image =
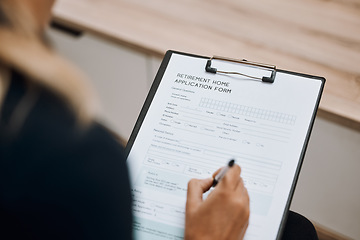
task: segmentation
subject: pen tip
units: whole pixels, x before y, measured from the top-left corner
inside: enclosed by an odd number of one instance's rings
[[[215,179],[213,179],[213,182],[212,187],[215,187],[217,185],[218,181]]]
[[[229,161],[228,166],[231,167],[234,165],[235,161],[234,159],[233,159]]]

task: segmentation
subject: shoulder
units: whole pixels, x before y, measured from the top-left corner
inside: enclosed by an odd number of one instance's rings
[[[81,126],[76,119],[72,111],[63,100],[63,99],[44,88],[28,88],[26,82],[21,75],[15,72],[7,95],[2,108],[0,117],[1,144],[17,150],[21,149],[23,151],[15,151],[26,153],[31,156],[41,152],[41,156],[52,155],[60,156],[65,155],[96,157],[96,152],[101,152],[103,157],[107,156],[106,160],[114,158],[120,159],[124,158],[122,147],[120,145],[106,129],[96,122],[91,123],[87,126]]]
[[[18,86],[13,86],[5,100],[0,123],[0,176],[1,182],[0,187],[2,203],[7,214],[16,214],[15,218],[20,220],[29,228],[33,229],[37,233],[49,237],[44,229],[48,229],[67,239],[72,233],[89,235],[92,239],[101,236],[110,239],[116,236],[131,236],[131,200],[130,187],[123,149],[107,130],[96,122],[85,128],[79,127],[73,115],[61,99],[42,88],[36,93],[33,105],[29,109],[20,125],[11,132],[13,114],[18,111],[24,98],[23,86],[20,82]]]
[[[96,122],[86,126],[79,125],[73,113],[61,99],[48,90],[41,88],[31,92],[19,75],[12,82],[2,110],[0,125],[0,142],[5,161],[22,163],[17,165],[20,170],[23,166],[27,166],[26,172],[31,173],[31,169],[48,169],[40,174],[46,175],[46,171],[52,174],[66,174],[69,176],[77,171],[83,173],[75,176],[84,176],[87,174],[93,178],[98,177],[103,174],[102,178],[106,178],[112,174],[114,170],[122,171],[127,175],[123,148],[103,126]]]

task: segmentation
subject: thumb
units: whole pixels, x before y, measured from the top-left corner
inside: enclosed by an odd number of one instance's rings
[[[188,210],[192,209],[197,208],[198,205],[202,203],[203,199],[202,197],[203,193],[209,190],[212,185],[214,179],[210,178],[206,178],[208,179],[191,179],[188,184],[187,196],[186,209]]]

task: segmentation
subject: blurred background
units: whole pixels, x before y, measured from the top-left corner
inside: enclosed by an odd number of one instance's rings
[[[179,1],[157,0],[75,0],[58,0],[53,11],[53,22],[48,33],[56,49],[80,68],[89,76],[98,93],[102,107],[100,118],[108,127],[126,141],[130,135],[147,94],[165,52],[169,49],[209,56],[218,55],[273,64],[282,69],[291,70],[325,77],[327,81],[294,197],[290,208],[309,218],[316,225],[321,239],[360,239],[360,38],[360,0],[354,0],[221,0],[183,0]]]

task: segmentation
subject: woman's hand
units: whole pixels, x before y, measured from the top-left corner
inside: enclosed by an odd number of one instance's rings
[[[185,240],[199,240],[203,239],[210,240],[220,240],[243,239],[248,225],[249,213],[249,197],[240,175],[241,170],[239,166],[235,164],[226,174],[209,195],[205,201],[202,197],[203,193],[210,189],[213,182],[213,178],[203,179],[193,179],[189,181],[188,185],[186,209]]]

